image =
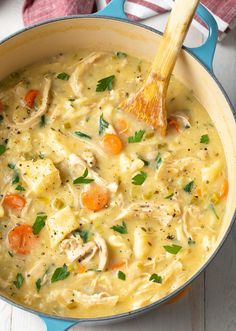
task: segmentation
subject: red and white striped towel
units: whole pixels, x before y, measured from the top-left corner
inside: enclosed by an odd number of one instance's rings
[[[23,16],[24,24],[27,26],[47,20],[51,18],[81,14],[87,14],[95,12],[98,9],[104,8],[111,0],[25,0],[23,10]],[[125,4],[125,11],[130,19],[139,21],[154,16],[165,13],[171,10],[173,0],[127,0]],[[236,26],[236,0],[202,0],[201,2],[211,11],[217,22],[219,31],[221,38],[229,31]],[[206,28],[200,22],[194,21],[195,25],[199,30],[205,34],[207,34]]]

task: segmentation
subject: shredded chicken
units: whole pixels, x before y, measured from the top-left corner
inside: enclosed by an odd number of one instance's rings
[[[43,92],[42,97],[42,102],[37,112],[34,112],[34,115],[29,118],[30,119],[25,120],[22,122],[18,122],[14,121],[14,124],[9,124],[11,127],[21,129],[28,129],[33,127],[38,124],[39,118],[45,114],[47,112],[49,104],[49,97],[51,86],[51,79],[45,77],[45,83]]]
[[[96,166],[96,162],[97,162],[95,155],[90,151],[84,151],[82,154],[82,158],[87,164],[90,168],[92,168]]]
[[[123,209],[119,215],[117,216],[116,220],[129,217],[146,218],[152,218],[158,220],[161,224],[166,225],[167,225],[172,221],[174,217],[178,217],[181,213],[180,207],[178,203],[176,202],[168,201],[170,202],[161,203],[157,204],[159,203],[140,202],[134,203],[129,205],[128,207]]]
[[[88,307],[99,305],[111,306],[115,306],[117,303],[119,299],[119,296],[115,295],[116,296],[111,296],[109,293],[105,292],[96,293],[91,295],[88,295],[79,291],[74,290],[73,293],[73,299],[81,305]]]
[[[91,67],[91,65],[106,55],[106,53],[104,52],[96,52],[92,53],[88,56],[80,61],[79,62],[76,69],[74,71],[71,76],[69,81],[72,89],[76,97],[83,97],[82,91],[83,87],[83,82],[82,84],[83,79],[83,75],[88,72]]]
[[[98,269],[100,270],[104,270],[107,264],[108,260],[108,252],[106,243],[104,239],[97,233],[95,233],[94,238],[94,240],[99,250],[99,262]]]
[[[199,214],[199,208],[193,205],[189,205],[191,206],[185,206],[184,209],[183,213],[182,220],[183,231],[186,236],[187,239],[192,240],[193,240],[193,237],[190,231],[189,230],[189,219],[196,218]]]

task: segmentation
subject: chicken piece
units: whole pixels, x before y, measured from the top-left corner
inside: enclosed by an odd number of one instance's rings
[[[148,244],[148,240],[149,236],[141,227],[137,227],[134,231],[134,241],[133,248],[134,254],[136,259],[142,259],[146,257],[147,257],[148,253],[149,253],[150,247]]]
[[[106,243],[104,239],[97,233],[95,233],[94,238],[94,240],[99,250],[99,262],[98,269],[100,270],[104,270],[106,267],[108,260],[108,252]]]
[[[82,158],[87,164],[89,168],[91,168],[95,167],[97,162],[96,158],[92,152],[90,151],[84,151],[82,154]]]
[[[126,208],[123,208],[122,212],[117,216],[116,220],[117,220],[129,217],[146,218],[150,218],[158,220],[160,223],[166,226],[172,221],[174,217],[178,217],[181,213],[180,207],[178,203],[173,201],[166,201],[162,203],[137,202],[130,205]]]
[[[31,190],[37,195],[41,195],[46,191],[59,188],[61,184],[61,181],[58,169],[54,166],[53,162],[49,159],[39,160],[35,161],[31,160],[27,161],[20,161],[17,165],[21,172],[22,178],[29,188]]]
[[[47,219],[46,224],[50,239],[50,242],[51,248],[55,248],[67,235],[73,231],[78,228],[78,222],[75,217],[70,207],[66,205],[66,207],[62,209],[49,218]]]
[[[214,180],[219,174],[222,168],[222,164],[220,160],[218,160],[216,161],[208,167],[202,168],[201,171],[202,181],[205,182],[210,182],[214,181]]]
[[[125,153],[121,153],[119,161],[120,161],[120,168],[123,173],[129,172],[133,172],[132,173],[142,169],[144,166],[144,162],[136,156],[135,157],[133,160],[125,155]]]
[[[78,302],[81,305],[88,307],[100,305],[109,306],[115,306],[117,303],[119,299],[119,296],[112,296],[105,292],[96,293],[92,295],[88,295],[78,291],[74,290],[73,292],[74,296],[73,297],[77,303]]]
[[[81,262],[87,262],[91,260],[97,252],[98,248],[94,242],[89,242],[84,244],[83,241],[80,236],[76,236],[78,237],[74,237],[67,239],[63,240],[60,245],[61,250],[66,253],[67,257],[70,262],[72,262],[77,259]]]

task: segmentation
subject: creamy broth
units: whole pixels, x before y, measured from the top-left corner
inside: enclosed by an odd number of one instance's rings
[[[119,109],[120,103],[134,93],[144,83],[150,64],[123,53],[92,53],[84,50],[74,54],[61,54],[43,62],[32,65],[2,81],[0,87],[0,162],[2,175],[0,181],[1,198],[0,219],[0,291],[15,301],[44,312],[71,317],[90,317],[112,315],[136,309],[154,302],[170,293],[186,282],[206,260],[217,238],[224,212],[227,192],[227,173],[223,150],[216,130],[206,111],[195,98],[193,92],[172,76],[167,101],[168,115],[168,131],[166,137],[161,137],[148,126]]]

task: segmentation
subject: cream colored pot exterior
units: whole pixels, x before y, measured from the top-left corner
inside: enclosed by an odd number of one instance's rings
[[[10,38],[0,45],[0,80],[7,76],[12,72],[43,58],[63,52],[71,52],[79,48],[83,48],[95,50],[120,50],[142,59],[152,61],[159,43],[161,36],[155,32],[134,24],[126,23],[123,21],[101,18],[90,17],[88,18],[72,18],[48,23],[26,31]],[[194,90],[195,95],[208,112],[214,123],[220,136],[225,153],[228,168],[229,190],[225,216],[223,222],[222,228],[214,249],[209,254],[209,258],[213,255],[215,251],[221,244],[232,223],[236,205],[236,127],[235,120],[228,102],[223,92],[216,81],[202,65],[192,56],[188,52],[183,50],[180,56],[174,71],[175,76],[186,85]]]

